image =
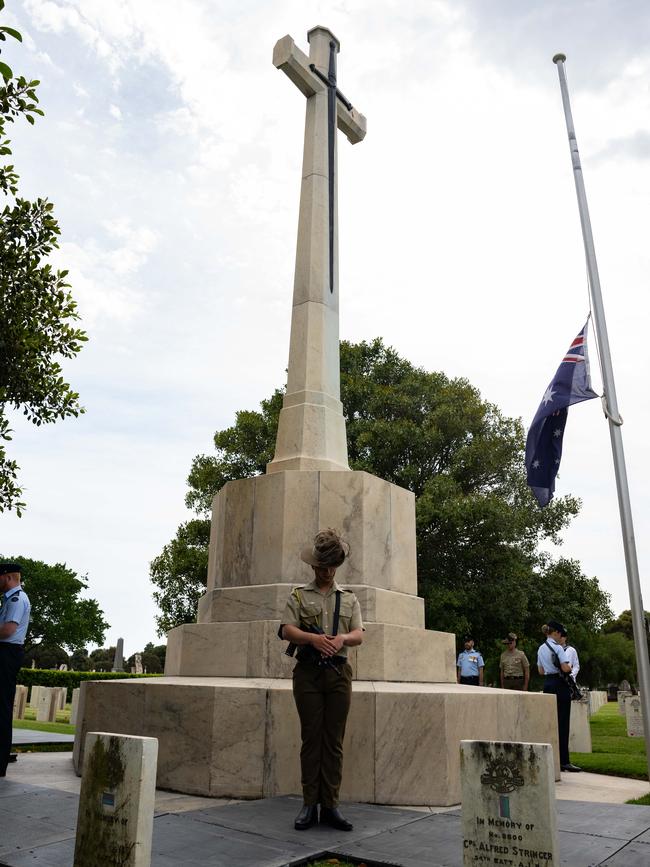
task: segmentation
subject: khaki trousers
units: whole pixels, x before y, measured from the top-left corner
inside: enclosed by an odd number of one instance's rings
[[[504,678],[504,684],[503,688],[511,690],[523,690],[524,686],[524,677],[510,678]]]
[[[306,662],[297,662],[293,672],[293,693],[301,724],[301,773],[304,803],[308,805],[320,804],[323,808],[337,807],[342,774],[344,733],[351,700],[352,669],[348,662],[339,667],[340,674],[328,667]]]

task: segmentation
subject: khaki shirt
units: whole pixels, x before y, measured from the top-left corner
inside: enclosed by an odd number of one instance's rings
[[[290,594],[280,624],[300,627],[301,623],[305,625],[319,626],[327,634],[331,634],[333,627],[336,591],[341,589],[341,596],[338,633],[347,633],[355,629],[363,628],[360,606],[355,594],[350,591],[344,590],[334,581],[331,587],[326,594],[321,593],[314,580],[309,584],[295,588]],[[348,647],[344,645],[336,655],[348,656]]]
[[[507,650],[501,654],[500,661],[500,667],[504,677],[524,677],[525,669],[529,669],[529,663],[523,651],[515,648],[512,652]]]

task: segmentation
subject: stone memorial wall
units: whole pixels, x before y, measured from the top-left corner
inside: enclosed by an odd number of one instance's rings
[[[513,867],[560,867],[555,803],[553,750],[549,744],[515,743],[488,741],[460,741],[462,799],[463,867],[506,865]]]

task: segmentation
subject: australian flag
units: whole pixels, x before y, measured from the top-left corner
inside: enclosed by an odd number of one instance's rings
[[[587,348],[587,322],[571,344],[551,383],[546,390],[528,433],[525,458],[528,484],[541,507],[546,506],[552,499],[555,487],[555,478],[558,473],[562,451],[562,444],[569,406],[599,396],[591,389]]]

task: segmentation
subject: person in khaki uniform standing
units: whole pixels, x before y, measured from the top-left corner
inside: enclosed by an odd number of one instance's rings
[[[362,643],[363,627],[359,603],[354,593],[340,589],[334,579],[336,569],[343,563],[348,552],[346,545],[335,531],[327,530],[317,534],[312,545],[302,550],[301,559],[312,567],[315,580],[304,586],[295,588],[290,595],[283,614],[279,634],[283,639],[298,647],[297,662],[293,672],[293,693],[301,724],[301,772],[304,804],[295,821],[296,830],[305,830],[319,821],[318,807],[320,804],[320,822],[345,831],[352,831],[352,825],[343,816],[337,806],[342,773],[344,733],[351,700],[352,669],[347,660],[348,648]]]
[[[513,690],[527,691],[529,682],[530,670],[529,662],[524,652],[516,648],[517,635],[511,631],[503,642],[508,647],[500,656],[500,674],[501,688]]]

